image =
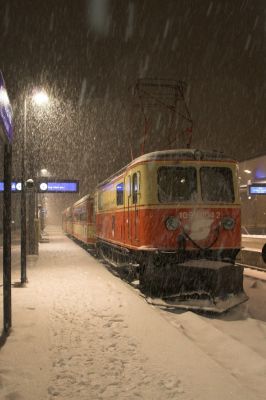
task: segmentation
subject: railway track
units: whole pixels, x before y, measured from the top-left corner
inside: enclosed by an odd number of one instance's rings
[[[247,264],[239,263],[234,264],[237,266],[245,267],[243,268],[248,268],[250,269],[259,271],[264,272],[266,273],[266,266],[264,267],[260,267]]]

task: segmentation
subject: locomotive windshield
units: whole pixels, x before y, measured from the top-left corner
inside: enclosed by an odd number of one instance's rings
[[[197,191],[197,182],[196,175],[197,177],[196,169],[192,167],[175,167],[172,166],[168,167],[160,167],[158,170],[158,198],[161,203],[175,202],[186,201],[193,201],[195,195]]]
[[[230,168],[220,167],[201,167],[200,170],[201,188],[202,200],[205,201],[224,202],[231,203],[235,201],[234,191],[232,171]]]

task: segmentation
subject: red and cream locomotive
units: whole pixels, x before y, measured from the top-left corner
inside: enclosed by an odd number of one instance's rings
[[[94,194],[86,196],[63,212],[63,229],[68,234],[91,246],[96,246],[97,252],[128,274],[128,279],[133,279],[138,275],[142,289],[151,295],[178,299],[180,303],[185,303],[189,299],[192,306],[203,299],[211,300],[216,304],[218,299],[223,303],[222,310],[247,299],[243,291],[243,268],[234,265],[236,256],[241,246],[241,227],[240,204],[238,186],[237,162],[216,151],[204,151],[189,149],[152,152],[139,157],[97,186]]]

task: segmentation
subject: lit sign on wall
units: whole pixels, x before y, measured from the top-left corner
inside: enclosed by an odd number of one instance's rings
[[[249,194],[252,195],[266,195],[266,184],[262,184],[264,183],[260,184],[252,184],[248,186]]]

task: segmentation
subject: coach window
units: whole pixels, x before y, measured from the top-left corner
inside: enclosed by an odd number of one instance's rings
[[[88,217],[88,215],[86,211],[87,210],[82,210],[80,216],[80,221],[87,221]]]
[[[78,222],[79,218],[79,215],[77,209],[75,209],[74,212],[74,219],[73,217],[74,222]]]
[[[133,204],[136,204],[138,201],[138,195],[140,191],[140,173],[138,172],[136,173],[134,173],[132,179],[132,186],[133,200],[132,198]]]
[[[90,201],[88,207],[88,222],[92,223],[94,220],[94,210],[93,203],[94,202]]]
[[[124,203],[124,183],[122,182],[116,185],[116,201],[117,205],[123,205]]]

